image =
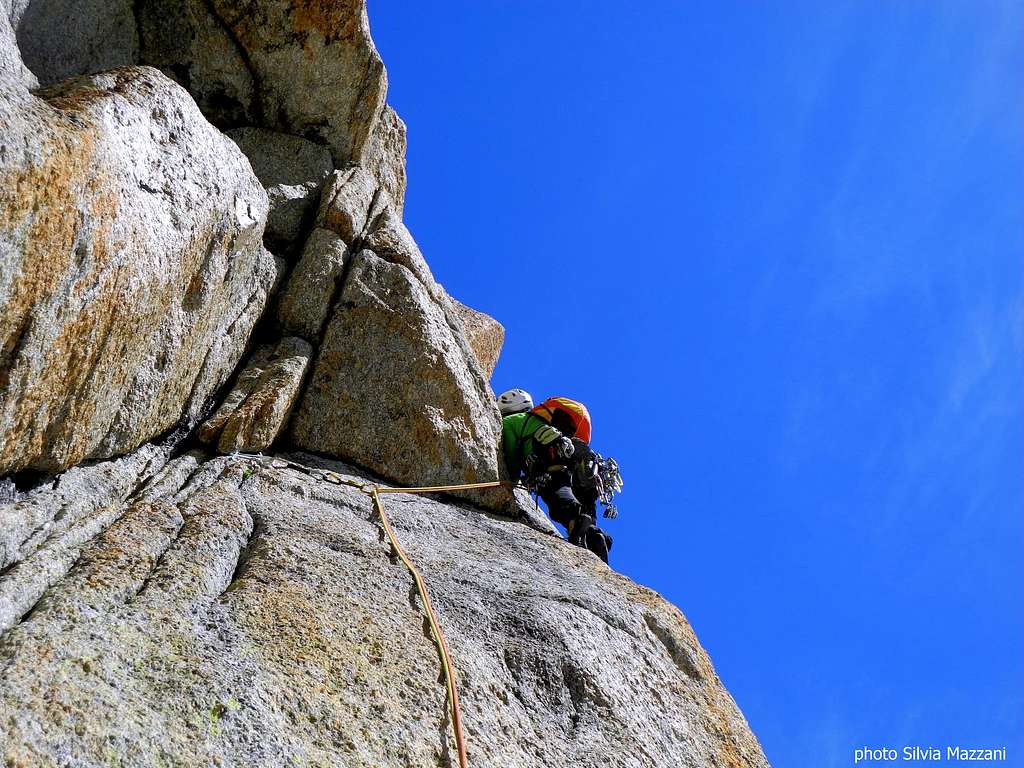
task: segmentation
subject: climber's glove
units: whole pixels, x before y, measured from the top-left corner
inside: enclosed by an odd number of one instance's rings
[[[540,445],[547,446],[553,443],[563,437],[562,433],[555,428],[549,425],[544,425],[534,433],[533,437]]]
[[[556,459],[567,460],[572,457],[575,451],[575,447],[572,440],[566,437],[561,437],[553,443],[553,449]]]

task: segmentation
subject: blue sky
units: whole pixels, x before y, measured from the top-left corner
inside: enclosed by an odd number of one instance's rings
[[[730,2],[558,2],[369,0],[371,27],[389,70],[392,102],[409,125],[407,221],[440,281],[457,297],[501,320],[508,334],[493,386],[577,397],[592,408],[595,448],[620,459],[626,480],[621,519],[610,523],[615,567],[681,606],[776,767],[849,766],[856,746],[1007,746],[1011,764],[1024,764],[1023,366],[1024,354],[1024,114],[1024,9],[1013,1]]]

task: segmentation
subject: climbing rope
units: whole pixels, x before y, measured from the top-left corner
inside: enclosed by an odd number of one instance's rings
[[[400,487],[382,487],[370,486],[363,490],[371,495],[385,531],[394,550],[412,575],[423,604],[442,663],[460,768],[467,768],[468,762],[454,666],[442,629],[431,602],[424,580],[416,567],[400,545],[386,515],[381,495],[385,493],[421,493],[446,492],[504,487],[517,487],[517,483],[506,481],[490,481],[492,482],[437,486],[404,488]]]
[[[387,518],[381,496],[382,492],[397,492],[404,489],[372,487],[370,492],[383,527],[395,552],[408,569],[414,580],[425,610],[434,640],[441,658],[453,728],[460,768],[466,768],[468,762],[454,666],[448,646],[421,574],[415,565],[401,546]],[[430,490],[442,490],[438,488],[420,488],[408,492],[426,492]],[[485,487],[497,487],[497,483]]]
[[[445,680],[448,702],[460,768],[467,768],[468,760],[454,665],[445,637],[421,573],[400,544],[387,516],[381,494],[392,493],[406,493],[417,494],[489,489],[501,487],[525,487],[518,483],[507,481],[497,481],[439,486],[412,487],[408,488],[375,485],[347,479],[327,469],[315,474],[309,467],[290,461],[276,458],[269,461],[270,466],[278,468],[290,467],[332,483],[353,487],[372,498],[377,513],[394,552],[401,560],[412,576],[424,608],[435,644],[442,662],[442,669]],[[268,457],[250,454],[234,454],[238,457],[256,459],[265,464]]]

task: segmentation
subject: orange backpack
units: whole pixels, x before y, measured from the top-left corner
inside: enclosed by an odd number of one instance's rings
[[[577,401],[563,397],[551,397],[533,408],[531,412],[539,416],[568,437],[576,437],[589,445],[592,435],[592,427],[590,415],[586,407]]]

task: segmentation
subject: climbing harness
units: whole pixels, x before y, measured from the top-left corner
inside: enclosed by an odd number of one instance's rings
[[[593,492],[604,507],[603,516],[611,520],[618,516],[618,510],[614,503],[614,495],[623,489],[623,481],[618,462],[612,458],[606,458],[591,449],[581,441],[573,439],[581,458],[570,465],[553,465],[548,468],[547,473],[567,470],[572,474],[574,486],[577,483]],[[550,480],[550,474],[545,473],[529,481],[531,490],[543,490],[546,481]]]
[[[512,481],[497,481],[439,486],[413,487],[409,488],[382,486],[347,479],[330,470],[314,470],[298,463],[278,458],[269,459],[261,455],[237,453],[234,457],[253,459],[275,468],[292,468],[333,484],[350,486],[371,497],[376,511],[393,550],[406,567],[412,576],[425,611],[434,641],[441,659],[458,758],[460,768],[467,768],[468,760],[454,665],[448,646],[423,578],[418,569],[401,546],[387,516],[381,495],[389,493],[407,493],[416,494],[489,489],[504,487],[524,487]]]

